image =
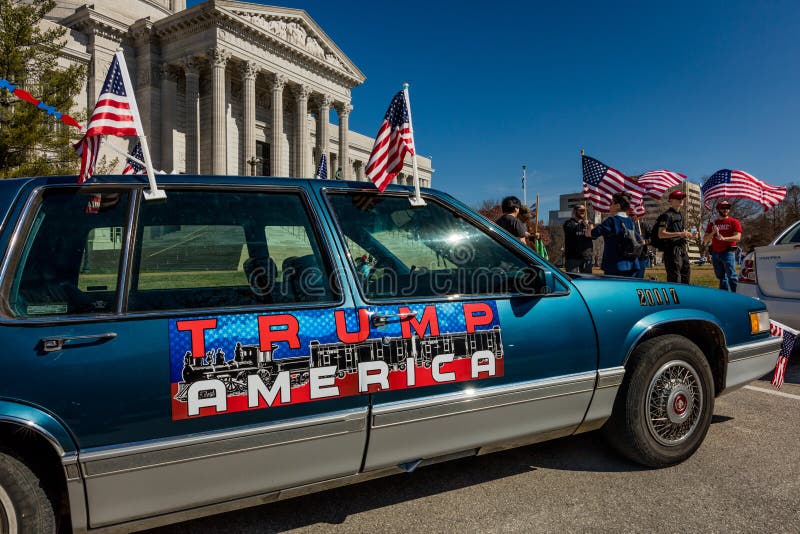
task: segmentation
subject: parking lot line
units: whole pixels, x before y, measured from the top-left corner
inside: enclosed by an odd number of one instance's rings
[[[743,387],[746,389],[757,391],[774,395],[779,396],[791,398],[795,399],[800,400],[800,395],[791,394],[773,390],[757,387],[748,385]]]

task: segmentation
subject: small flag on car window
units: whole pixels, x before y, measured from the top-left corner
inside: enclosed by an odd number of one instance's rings
[[[328,179],[327,160],[324,152],[320,157],[315,176],[315,178],[320,179]]]

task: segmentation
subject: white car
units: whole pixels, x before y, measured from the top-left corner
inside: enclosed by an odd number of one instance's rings
[[[759,299],[765,303],[772,319],[796,329],[800,329],[800,220],[791,225],[774,239],[769,245],[758,247],[745,257],[740,278],[737,292]]]

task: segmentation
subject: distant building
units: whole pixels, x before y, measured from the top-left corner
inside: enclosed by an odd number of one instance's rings
[[[375,139],[350,130],[351,90],[366,81],[364,75],[305,10],[226,0],[210,0],[187,9],[185,0],[59,0],[42,25],[66,27],[69,33],[62,54],[63,62],[86,65],[89,79],[78,98],[79,109],[93,108],[116,49],[123,48],[154,165],[167,172],[312,177],[321,154],[327,154],[329,173],[347,179],[366,181],[365,168]],[[429,187],[433,171],[430,158],[418,157],[420,184]],[[407,157],[406,167],[395,182],[406,184],[412,183],[412,160]],[[337,124],[330,123],[330,112],[338,114]],[[375,132],[384,117],[374,116]],[[385,94],[387,107],[392,94]],[[126,141],[111,141],[125,147]]]

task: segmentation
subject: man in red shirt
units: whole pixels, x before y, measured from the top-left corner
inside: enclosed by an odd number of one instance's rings
[[[735,260],[735,252],[737,248],[737,242],[741,239],[742,231],[741,223],[730,215],[731,203],[723,200],[717,204],[716,208],[719,215],[717,219],[708,224],[704,238],[705,243],[711,242],[711,257],[715,275],[719,280],[719,288],[736,292],[738,281]]]

